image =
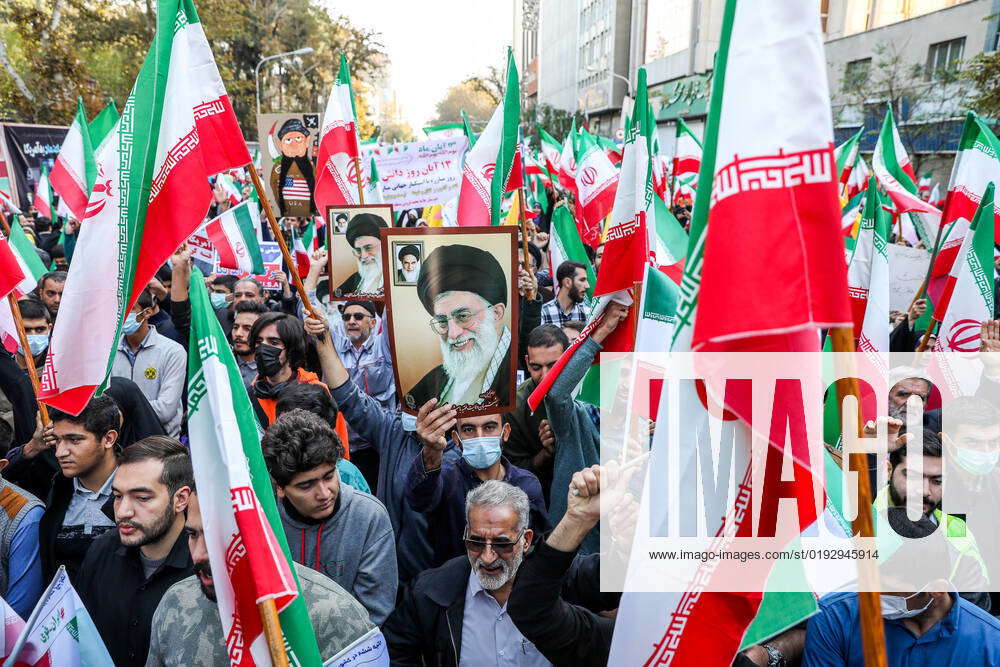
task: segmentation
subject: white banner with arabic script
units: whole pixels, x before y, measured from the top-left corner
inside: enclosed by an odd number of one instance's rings
[[[393,205],[395,211],[443,204],[458,196],[461,187],[463,159],[469,144],[465,136],[448,139],[405,143],[386,146],[362,147],[366,155],[373,155],[382,183],[384,203]]]

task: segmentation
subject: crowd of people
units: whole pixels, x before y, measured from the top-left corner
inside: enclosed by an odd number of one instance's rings
[[[578,261],[549,266],[547,211],[539,211],[528,244],[519,251],[517,355],[521,377],[513,412],[460,418],[452,406],[431,398],[412,416],[400,410],[382,304],[365,301],[319,302],[327,251],[315,250],[304,284],[308,298],[327,314],[313,318],[283,277],[281,291],[269,291],[253,278],[211,274],[205,281],[264,436],[261,445],[287,539],[322,655],[330,658],[375,625],[383,630],[393,665],[606,665],[620,595],[601,592],[598,571],[601,480],[622,472],[599,463],[600,409],[574,399],[574,392],[607,338],[627,316],[627,307],[614,303],[569,360],[537,411],[526,400],[582,331],[588,316],[588,266]],[[76,416],[52,409],[44,424],[25,368],[28,354],[42,370],[78,227],[27,215],[20,221],[51,270],[19,305],[31,351],[0,352],[0,438],[4,447],[0,497],[0,595],[26,619],[56,570],[64,565],[116,665],[224,665],[230,662],[217,607],[186,429],[187,350],[191,323],[191,250],[182,245],[143,291],[124,322],[107,389]],[[916,590],[911,595],[882,595],[890,664],[1000,664],[1000,607],[987,595]],[[840,593],[820,599],[821,614],[737,655],[739,665],[861,665],[857,595]],[[924,519],[908,528],[917,535],[961,518],[941,513],[939,427],[929,423],[923,439]],[[876,506],[898,508],[906,501],[906,444],[898,432],[892,441],[888,487],[875,490]],[[970,437],[995,446],[1000,439],[1000,415],[978,404],[968,410]],[[894,344],[912,351],[922,332],[912,330],[924,305],[920,301],[895,323]],[[898,419],[910,394],[928,399],[929,386],[904,377],[889,394]],[[968,462],[991,471],[998,452],[988,448]],[[983,325],[983,346],[1000,346],[1000,325]],[[601,263],[603,246],[588,250],[595,272]]]

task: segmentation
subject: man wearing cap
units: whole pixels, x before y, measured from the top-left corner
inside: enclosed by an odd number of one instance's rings
[[[299,118],[289,118],[277,131],[278,145],[281,156],[275,161],[271,175],[271,187],[276,196],[281,216],[310,217],[314,211],[312,196],[315,184],[313,163],[308,154],[310,133]]]
[[[355,294],[378,294],[382,289],[382,269],[381,246],[379,235],[379,229],[387,227],[386,222],[378,216],[370,213],[363,213],[353,217],[348,224],[346,230],[346,240],[351,247],[356,259],[358,270],[344,281],[336,290],[334,295],[339,297]]]
[[[459,406],[479,404],[506,405],[510,383],[510,356],[511,334],[503,322],[508,302],[508,291],[505,274],[500,264],[490,253],[472,246],[454,244],[436,248],[423,263],[417,281],[417,294],[425,309],[433,318],[427,323],[439,337],[443,363],[429,371],[404,397],[409,407],[417,408],[432,398]]]
[[[401,267],[397,269],[397,281],[401,283],[415,283],[418,277],[420,265],[420,249],[415,245],[409,244],[400,248],[397,254]]]

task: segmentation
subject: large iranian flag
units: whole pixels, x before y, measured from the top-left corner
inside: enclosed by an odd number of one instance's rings
[[[602,221],[611,211],[615,203],[615,196],[619,179],[619,170],[608,157],[606,152],[591,134],[582,129],[576,135],[574,147],[577,167],[575,177],[578,224],[581,224],[581,239],[590,246],[596,247],[600,241]]]
[[[839,211],[832,139],[833,133],[818,5],[792,0],[727,0],[706,129],[705,145],[677,313],[672,350],[682,352],[702,347],[716,350],[785,351],[818,349],[818,326],[840,326],[850,321],[846,297],[846,274],[839,236]],[[622,597],[609,664],[729,665],[759,611],[768,625],[753,632],[757,639],[771,636],[805,617],[815,605],[782,603],[762,609],[762,593],[726,593],[705,591],[705,582],[728,568],[744,568],[727,560],[699,571],[685,591],[672,594],[627,593]],[[688,425],[679,430],[681,476],[694,474],[698,454],[713,431],[744,445],[734,448],[734,479],[745,479],[750,470],[749,429],[743,419],[721,419],[709,413],[692,383],[679,388],[680,409],[667,410],[661,401],[660,414]],[[811,473],[794,460],[797,494],[812,493]],[[655,429],[653,461],[663,452],[671,426]],[[723,499],[705,510],[705,516],[726,517],[736,510]],[[805,513],[791,532],[810,526],[818,517]],[[810,593],[781,596],[790,601],[810,602]],[[734,521],[738,535],[748,534],[749,522]],[[771,177],[764,180],[756,175],[762,166]],[[648,491],[642,501],[649,507]]]
[[[324,213],[327,206],[350,205],[361,204],[358,200],[358,162],[360,151],[357,130],[357,118],[348,63],[343,52],[340,56],[340,67],[329,96],[324,114],[317,159],[317,175],[315,184],[314,197],[317,210]]]
[[[298,583],[260,446],[259,427],[230,346],[211,305],[201,272],[195,268],[191,277],[191,326],[189,352],[188,423],[194,474],[223,632],[233,665],[271,665],[271,660],[257,604],[271,598],[275,601],[291,665],[319,665],[321,661],[312,625]]]
[[[47,167],[42,163],[40,167],[40,174],[36,186],[34,197],[32,202],[36,210],[45,218],[53,219],[53,214],[55,210],[53,193]]]
[[[522,179],[519,155],[519,133],[520,105],[518,76],[512,53],[508,50],[505,91],[504,96],[475,145],[466,152],[458,204],[458,226],[500,225],[502,219],[501,208],[502,195],[511,189],[520,187]]]
[[[898,213],[913,211],[939,217],[942,213],[929,203],[922,200],[918,193],[915,174],[898,132],[891,106],[888,106],[881,131],[874,152],[872,165],[876,177],[894,204]]]
[[[78,98],[77,109],[74,119],[67,133],[50,175],[52,188],[74,217],[80,221],[84,218],[91,189],[97,176],[97,170],[82,98]]]
[[[98,158],[98,175],[79,234],[45,368],[40,398],[52,406],[78,415],[95,392],[103,390],[114,356],[122,322],[141,291],[176,248],[202,224],[212,199],[209,176],[250,162],[250,157],[192,0],[158,0],[156,34],[116,128]],[[80,345],[80,331],[88,331],[87,345]]]
[[[557,176],[560,172],[560,155],[562,151],[562,145],[543,129],[544,128],[538,127],[541,150],[547,165],[547,169],[552,175]]]
[[[935,351],[961,354],[935,355],[935,359],[952,395],[973,395],[978,387],[983,366],[977,354],[980,348],[980,328],[982,322],[993,318],[995,301],[993,268],[995,221],[994,207],[995,183],[990,183],[984,192],[967,234],[950,272],[941,298],[937,300],[933,318],[940,323]]]
[[[935,282],[942,283],[950,271],[960,248],[967,235],[970,224],[982,200],[983,195],[990,183],[1000,183],[1000,141],[987,125],[971,111],[967,113],[951,176],[941,221],[945,233],[933,269],[933,276],[938,281],[932,281],[931,291],[934,296],[940,295],[940,287],[935,288]]]

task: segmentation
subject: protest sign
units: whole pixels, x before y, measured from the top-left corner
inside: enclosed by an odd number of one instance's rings
[[[912,301],[926,276],[930,256],[925,249],[889,244],[888,249],[888,256],[890,271],[890,294],[889,309],[907,312]]]
[[[381,301],[383,297],[383,275],[382,266],[384,262],[379,235],[381,229],[391,226],[394,220],[392,207],[384,205],[368,206],[345,206],[327,206],[326,217],[329,237],[328,246],[331,250],[330,265],[332,272],[333,300],[345,300],[356,299]]]
[[[265,274],[251,276],[267,290],[282,290],[282,282],[278,279],[283,270],[282,265],[282,258],[280,248],[277,242],[260,242],[260,250],[265,269]],[[236,270],[220,267],[217,252],[213,257],[213,273],[220,274],[236,275],[240,277],[246,277],[250,274]]]
[[[395,210],[417,208],[443,204],[459,195],[462,177],[462,161],[469,142],[462,136],[449,139],[407,143],[371,148],[382,183],[383,203],[392,204]]]
[[[293,113],[263,114],[257,115],[258,137],[261,153],[261,169],[266,193],[277,216],[309,217],[316,211],[313,199],[315,188],[315,165],[319,139],[321,114],[297,112]]]

